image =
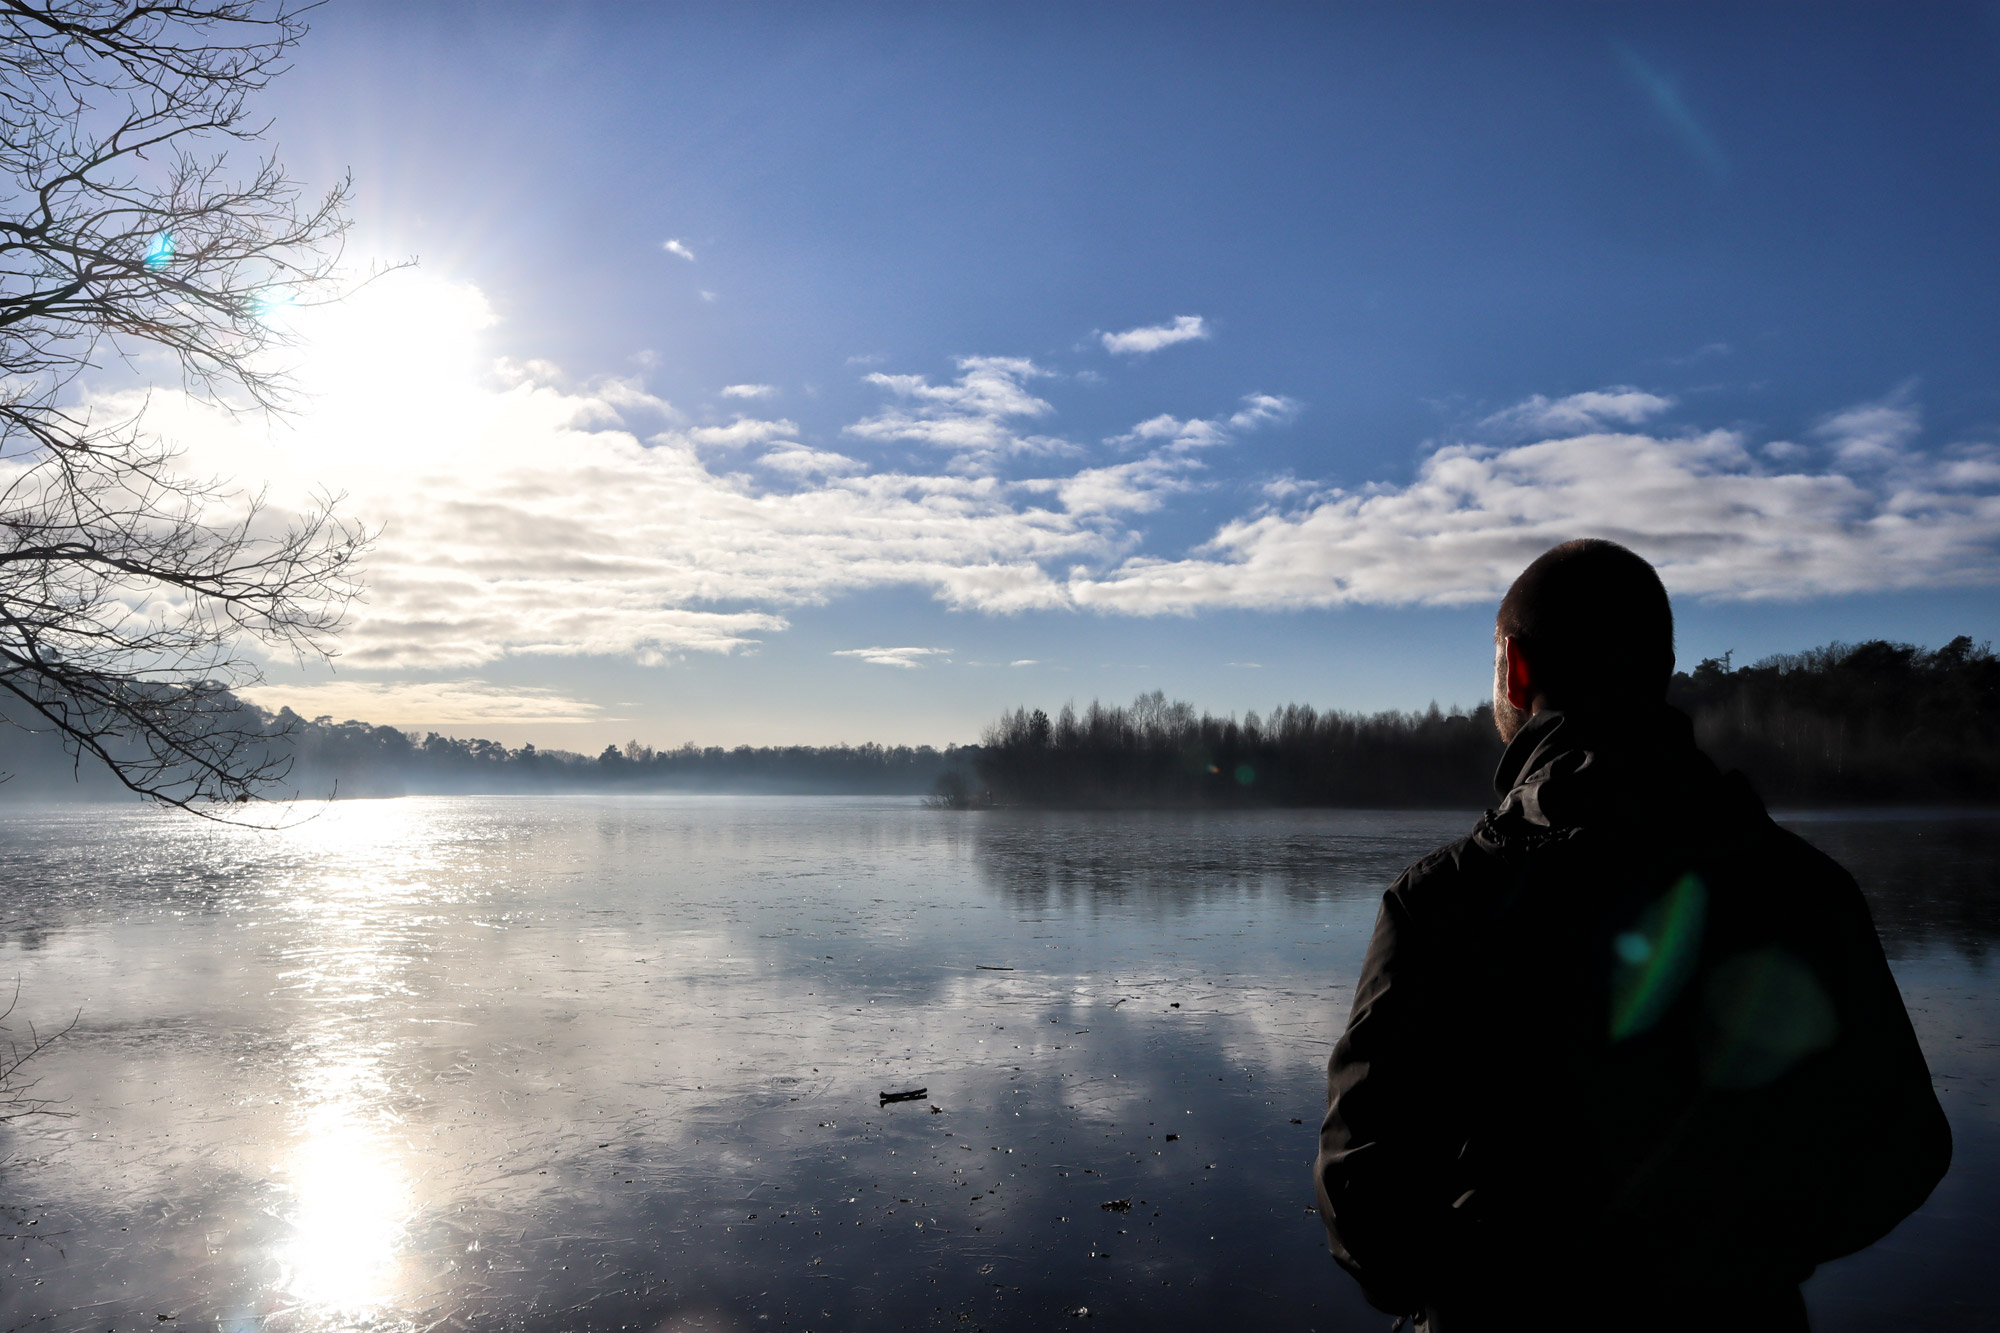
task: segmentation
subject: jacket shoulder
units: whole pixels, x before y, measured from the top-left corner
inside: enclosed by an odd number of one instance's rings
[[[1505,866],[1471,836],[1463,837],[1435,850],[1408,866],[1384,896],[1410,922],[1443,925],[1466,919],[1467,915],[1482,916],[1492,907],[1492,889],[1511,878]]]

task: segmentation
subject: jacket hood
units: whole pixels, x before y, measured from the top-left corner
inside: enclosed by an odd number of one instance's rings
[[[1505,750],[1493,780],[1501,802],[1481,822],[1477,837],[1494,848],[1524,838],[1534,841],[1593,825],[1680,824],[1740,808],[1747,783],[1741,795],[1727,789],[1715,765],[1696,747],[1690,720],[1678,710],[1664,705],[1653,708],[1602,712],[1545,710],[1532,717]]]

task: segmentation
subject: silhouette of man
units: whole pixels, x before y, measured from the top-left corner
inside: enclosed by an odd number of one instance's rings
[[[1591,540],[1563,543],[1533,561],[1508,591],[1497,614],[1494,716],[1507,747],[1495,778],[1501,800],[1466,837],[1416,862],[1385,894],[1346,1028],[1331,1058],[1316,1185],[1333,1253],[1379,1309],[1416,1318],[1430,1333],[1568,1326],[1629,1330],[1805,1330],[1799,1283],[1820,1263],[1871,1245],[1923,1202],[1950,1162],[1950,1134],[1860,890],[1839,865],[1774,824],[1741,774],[1724,775],[1696,748],[1688,719],[1663,701],[1673,666],[1671,605],[1653,568],[1621,545]]]

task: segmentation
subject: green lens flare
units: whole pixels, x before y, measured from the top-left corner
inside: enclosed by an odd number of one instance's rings
[[[1685,986],[1699,956],[1705,922],[1707,891],[1699,876],[1689,871],[1641,913],[1631,929],[1615,937],[1610,1032],[1613,1042],[1622,1041],[1648,1031],[1661,1019]]]
[[[1734,955],[1714,968],[1703,989],[1708,1029],[1703,1073],[1710,1086],[1739,1089],[1757,1087],[1773,1082],[1806,1057],[1833,1045],[1840,1033],[1837,1008],[1808,963],[1782,947],[1772,946]]]

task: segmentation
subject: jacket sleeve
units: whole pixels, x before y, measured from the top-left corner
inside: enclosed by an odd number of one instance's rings
[[[1318,1202],[1334,1258],[1358,1280],[1371,1303],[1392,1314],[1419,1312],[1428,1293],[1424,1271],[1437,1261],[1442,1226],[1450,1209],[1450,1173],[1457,1149],[1438,1120],[1441,1100],[1432,1084],[1439,1071],[1434,966],[1400,896],[1401,881],[1384,898],[1357,985],[1350,1020],[1329,1062],[1327,1110],[1322,1124],[1316,1169]]]
[[[1952,1133],[1934,1090],[1928,1066],[1861,892],[1843,870],[1834,888],[1836,910],[1830,914],[1840,925],[1845,966],[1840,981],[1842,1014],[1849,1031],[1831,1071],[1839,1084],[1822,1095],[1847,1101],[1846,1135],[1826,1147],[1827,1176],[1840,1184],[1822,1212],[1817,1261],[1822,1262],[1857,1251],[1878,1240],[1923,1203],[1947,1171],[1952,1153]]]

